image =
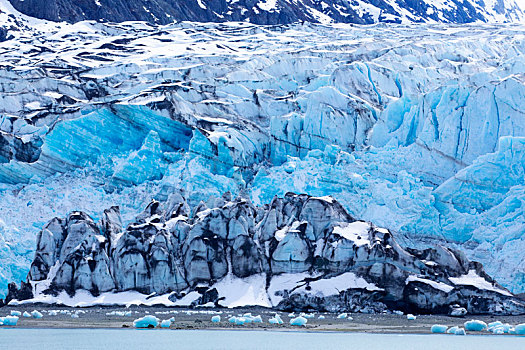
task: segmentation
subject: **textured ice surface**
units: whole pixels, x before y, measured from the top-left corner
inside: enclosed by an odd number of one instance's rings
[[[1,12],[0,19],[24,30],[11,32],[15,39],[0,43],[3,61],[0,66],[0,297],[9,281],[24,279],[34,253],[35,235],[49,219],[80,209],[99,219],[104,208],[119,204],[125,227],[152,198],[165,200],[170,192],[182,189],[193,205],[228,192],[249,194],[255,204],[269,203],[273,197],[291,191],[318,196],[334,195],[355,218],[372,222],[403,236],[405,244],[415,247],[435,241],[448,241],[485,265],[486,271],[513,292],[525,291],[524,227],[525,69],[523,62],[525,28],[520,25],[484,25],[456,26],[426,25],[328,26],[308,24],[269,28],[237,23],[217,25],[184,23],[160,27],[140,23],[106,24],[83,22],[71,25],[29,21],[23,17],[16,24]],[[364,245],[357,227],[340,227],[340,234]],[[275,236],[292,241],[291,227]]]

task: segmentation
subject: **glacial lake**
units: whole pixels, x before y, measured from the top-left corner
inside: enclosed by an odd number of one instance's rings
[[[223,349],[227,350],[248,349],[315,349],[388,350],[488,350],[525,350],[525,337],[488,335],[484,336],[469,335],[465,336],[442,335],[382,334],[280,331],[190,330],[145,330],[123,329],[46,329],[0,328],[0,349],[35,349],[70,350],[77,349],[130,350],[174,349],[178,350],[193,349]]]

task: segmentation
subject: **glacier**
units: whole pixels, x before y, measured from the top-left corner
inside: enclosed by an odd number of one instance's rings
[[[273,198],[290,192],[333,197],[354,217],[391,230],[404,247],[417,248],[446,243],[484,265],[488,274],[513,293],[525,292],[524,188],[525,106],[525,27],[520,24],[491,24],[445,25],[439,24],[395,25],[301,24],[262,26],[245,23],[202,24],[185,22],[161,26],[141,22],[103,23],[88,21],[71,24],[40,21],[7,11],[0,13],[0,20],[12,38],[0,42],[0,279],[0,297],[6,296],[8,282],[24,280],[35,254],[36,235],[48,221],[74,211],[83,211],[96,220],[102,219],[104,209],[119,205],[123,227],[128,226],[151,200],[167,201],[170,194],[181,190],[192,208],[202,202],[212,209],[225,192],[249,198],[256,205],[269,204]]]

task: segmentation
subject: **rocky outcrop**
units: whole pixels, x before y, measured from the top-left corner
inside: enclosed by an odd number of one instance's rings
[[[182,195],[174,193],[164,202],[154,201],[124,229],[118,207],[105,210],[99,224],[83,212],[72,212],[64,219],[57,218],[48,223],[39,235],[36,254],[27,280],[44,294],[56,294],[64,290],[71,295],[83,289],[93,294],[133,290],[146,294],[167,294],[174,303],[195,290],[200,295],[191,304],[220,304],[233,292],[220,287],[227,281],[263,278],[262,286],[271,306],[281,309],[301,310],[378,312],[392,310],[447,313],[452,307],[464,306],[470,313],[525,313],[525,304],[494,282],[483,270],[481,264],[469,261],[462,253],[440,246],[424,250],[404,249],[396,241],[391,232],[367,222],[357,221],[332,197],[314,197],[289,193],[281,198],[276,197],[268,206],[256,207],[244,198],[232,199],[228,192],[223,196],[191,208]],[[10,289],[9,299],[31,299],[33,294]]]
[[[327,2],[319,2],[310,0],[292,1],[254,1],[242,0],[233,2],[225,0],[153,0],[100,0],[94,1],[50,0],[9,0],[16,9],[30,16],[57,21],[74,22],[89,19],[119,22],[137,20],[160,24],[166,24],[175,21],[221,22],[228,21],[247,21],[260,24],[284,24],[298,21],[325,22],[329,21],[365,24],[380,22],[400,23],[402,20],[416,22],[426,21],[464,23],[479,21],[487,22],[498,16],[508,21],[517,20],[522,13],[519,7],[511,0],[498,1],[496,5],[482,5],[472,0],[463,1],[451,0],[444,7],[427,0],[419,1],[365,0],[359,3],[340,0],[334,0]]]

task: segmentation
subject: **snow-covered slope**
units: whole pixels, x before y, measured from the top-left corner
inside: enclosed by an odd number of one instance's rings
[[[514,0],[349,0],[259,0],[101,0],[85,1],[63,0],[9,0],[11,4],[21,12],[34,17],[56,21],[75,22],[85,20],[98,20],[118,22],[134,20],[146,21],[157,24],[166,24],[178,21],[218,22],[233,21],[243,21],[260,24],[286,24],[299,21],[323,23],[337,22],[367,24],[381,22],[399,23],[416,22],[444,22],[459,23],[482,22],[511,22],[524,20],[524,13]]]
[[[488,273],[513,292],[525,291],[524,185],[525,89],[524,76],[525,28],[520,25],[442,25],[438,24],[353,26],[310,24],[266,27],[245,23],[206,24],[184,23],[160,26],[136,22],[116,24],[81,22],[72,25],[51,23],[0,13],[7,39],[0,43],[0,264],[0,285],[25,278],[34,255],[36,235],[50,219],[78,209],[87,212],[95,221],[101,218],[103,209],[119,205],[124,227],[154,198],[164,202],[171,193],[182,189],[192,207],[228,191],[250,197],[255,204],[266,204],[289,191],[317,196],[332,195],[355,217],[389,229],[406,245],[423,248],[435,241],[452,244],[466,252],[469,258],[483,263]]]

